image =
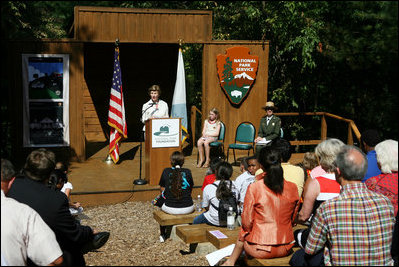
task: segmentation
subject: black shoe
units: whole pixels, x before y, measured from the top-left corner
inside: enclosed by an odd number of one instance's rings
[[[85,245],[82,250],[83,254],[85,254],[90,251],[98,249],[101,247],[108,241],[110,234],[109,232],[99,232],[98,234],[94,235],[94,238]]]

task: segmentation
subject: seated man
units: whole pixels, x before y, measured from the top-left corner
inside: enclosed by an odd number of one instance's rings
[[[262,147],[266,145],[271,145],[272,141],[280,137],[281,125],[281,119],[272,113],[277,109],[272,101],[268,101],[264,107],[262,107],[266,112],[266,116],[261,118],[260,123],[258,130],[258,136],[254,141],[256,144],[256,155],[258,155]]]
[[[45,265],[61,265],[63,261],[62,252],[56,238],[54,233],[35,210],[26,205],[5,196],[9,189],[15,178],[15,171],[11,162],[5,159],[1,159],[1,240],[2,266],[6,265],[11,266],[22,266],[27,265],[29,259],[35,264],[40,266]]]
[[[105,244],[109,237],[109,232],[99,232],[90,228],[91,227],[77,224],[74,218],[69,211],[69,203],[65,194],[59,191],[55,191],[47,187],[48,180],[55,167],[55,156],[53,152],[45,149],[39,149],[31,152],[26,161],[23,171],[23,175],[16,178],[13,183],[9,191],[7,196],[27,205],[34,209],[54,232],[58,242],[64,254],[64,260],[66,265],[85,265],[83,254],[89,250],[98,248]]]

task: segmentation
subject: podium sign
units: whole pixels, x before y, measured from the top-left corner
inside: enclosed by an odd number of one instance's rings
[[[180,143],[180,119],[174,119],[160,120],[152,120],[152,148],[171,147],[179,147]]]
[[[158,185],[162,173],[164,168],[170,167],[170,156],[175,151],[182,151],[181,138],[181,118],[153,118],[145,122],[145,155],[144,162],[145,178],[150,185]]]

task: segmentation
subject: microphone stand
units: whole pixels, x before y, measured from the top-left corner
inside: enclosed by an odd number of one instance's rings
[[[140,138],[140,161],[139,178],[133,181],[135,182],[132,182],[136,185],[142,185],[147,184],[147,181],[141,178],[142,166],[142,139],[144,139],[144,132],[143,132]],[[142,113],[142,115],[151,107],[156,103],[152,102]]]

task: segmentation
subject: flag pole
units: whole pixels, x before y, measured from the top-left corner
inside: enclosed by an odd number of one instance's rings
[[[104,161],[105,163],[109,164],[113,162],[113,161],[109,153],[109,150],[108,153]],[[115,47],[118,47],[119,45],[119,40],[120,39],[116,38],[115,43]]]

